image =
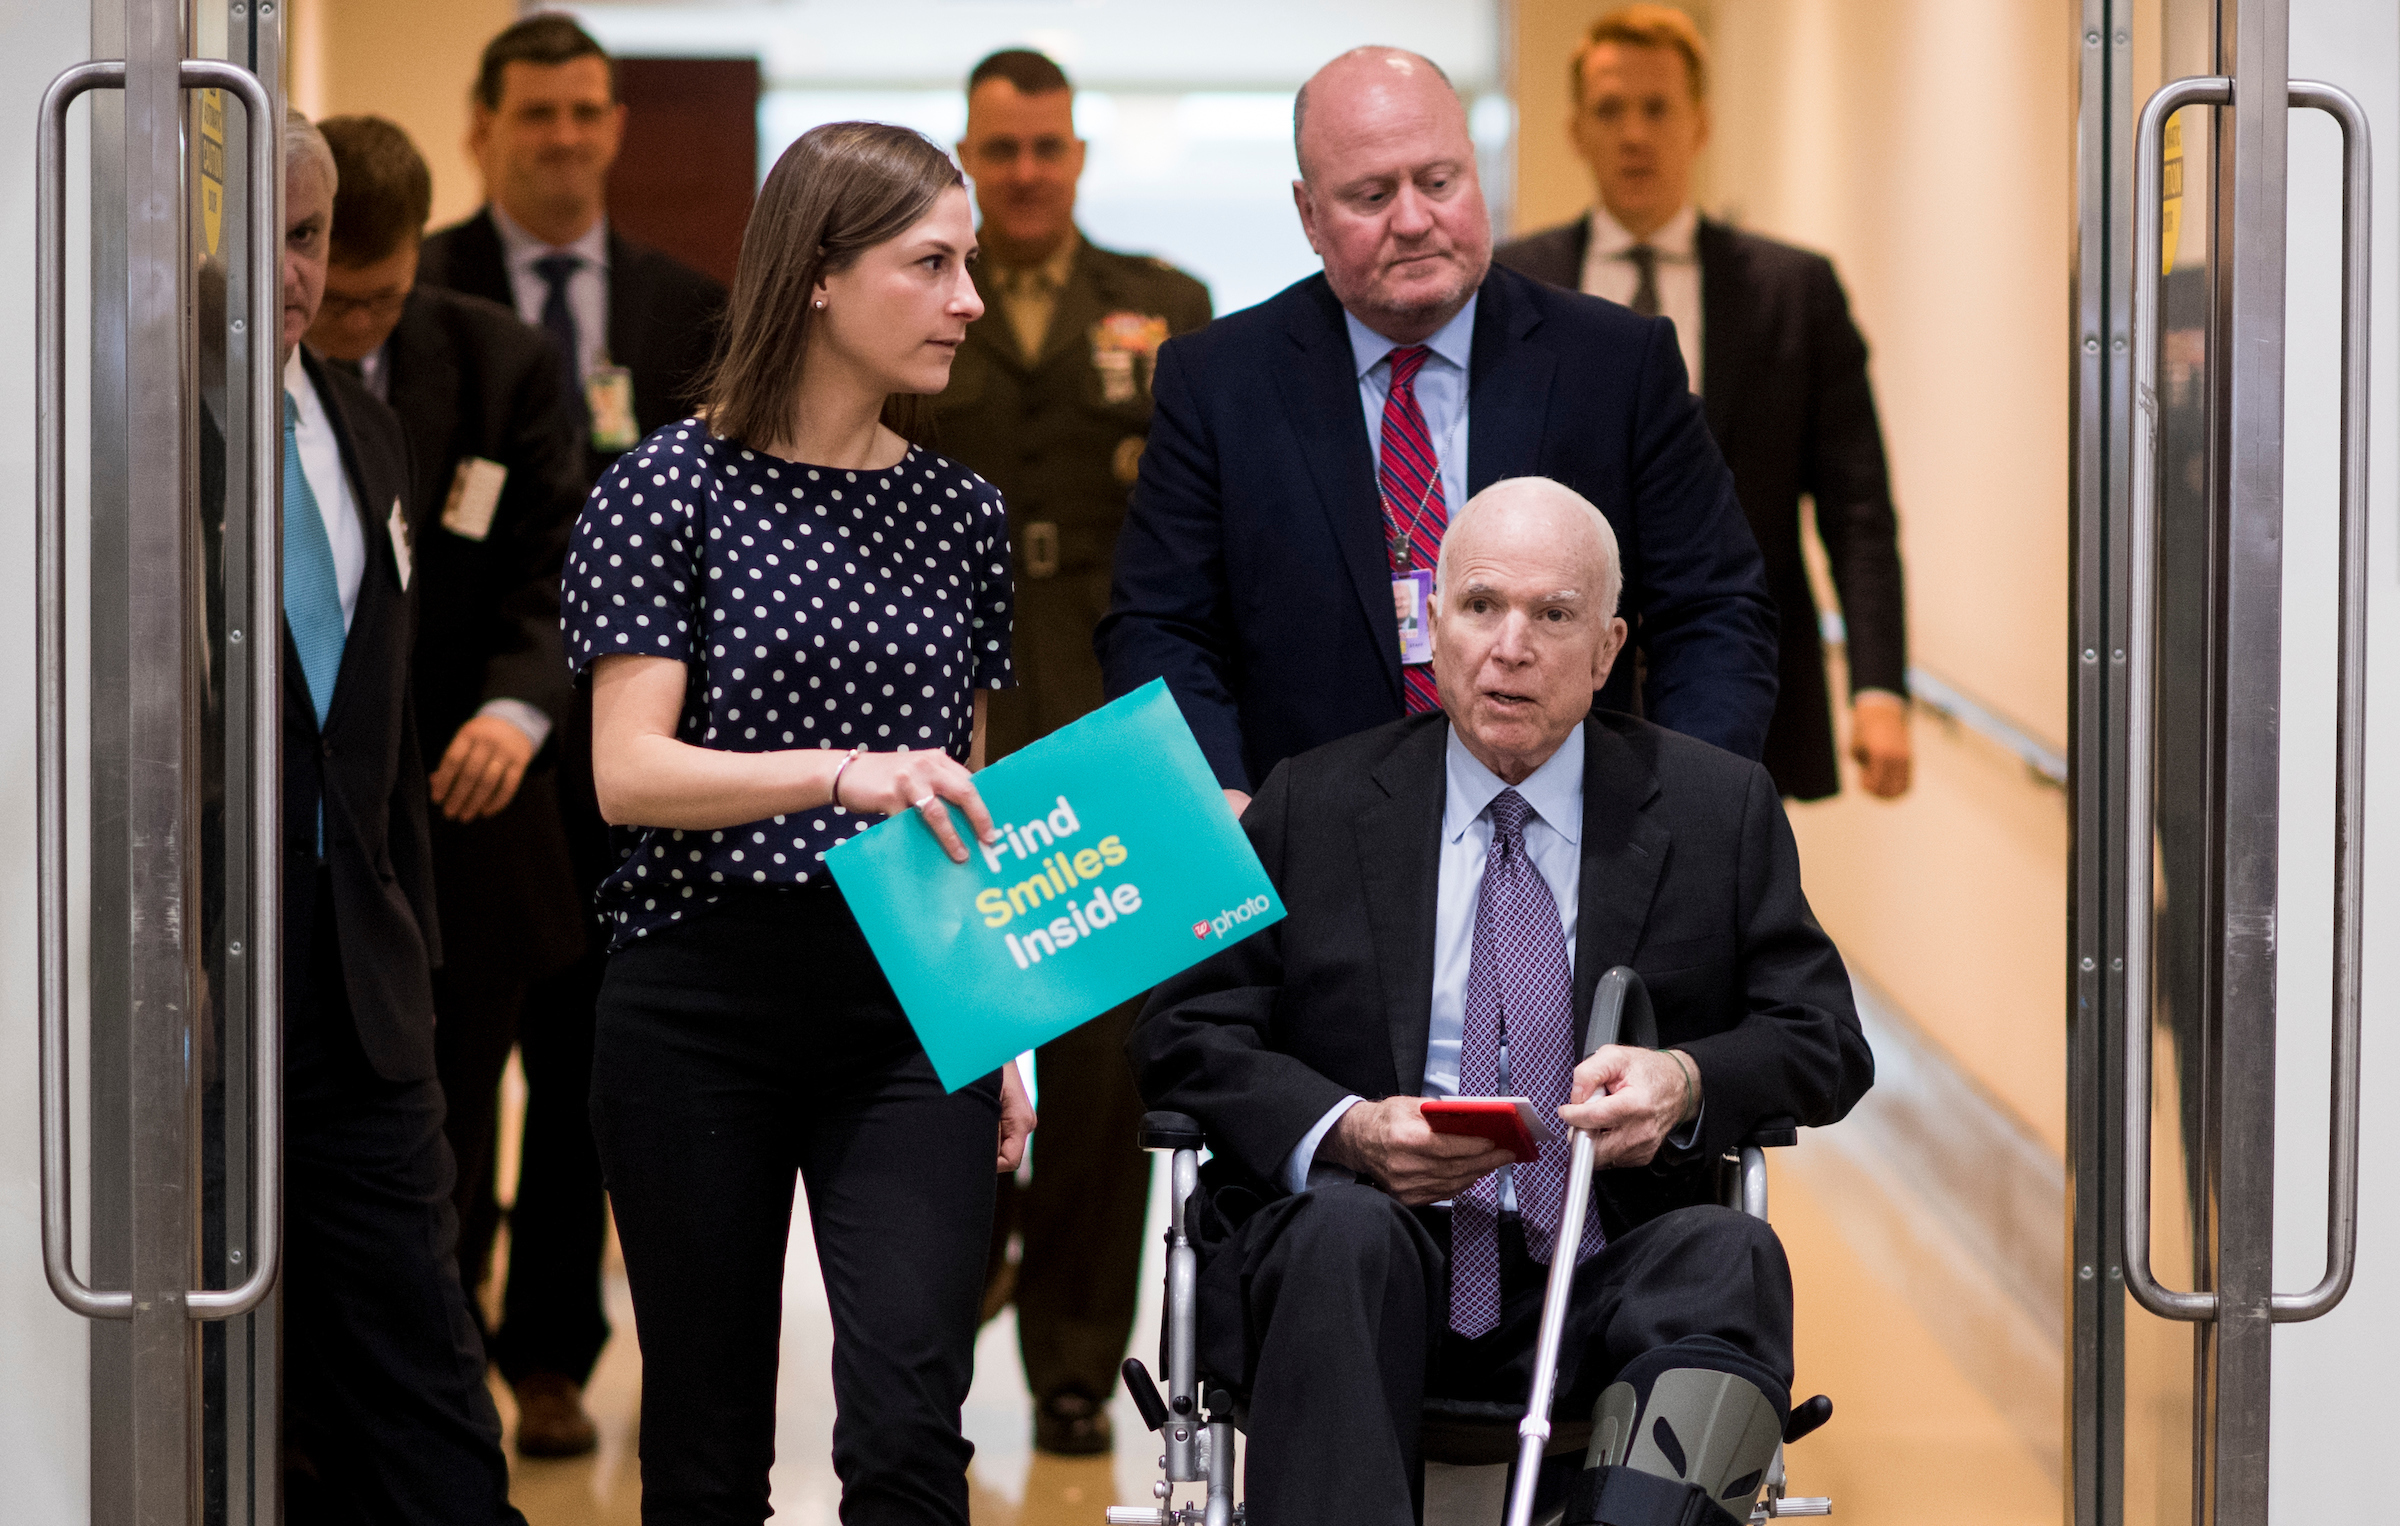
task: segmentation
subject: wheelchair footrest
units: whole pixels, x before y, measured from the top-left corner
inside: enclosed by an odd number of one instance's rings
[[[1571,1492],[1564,1518],[1565,1526],[1746,1526],[1698,1486],[1628,1467],[1602,1465],[1581,1472]]]

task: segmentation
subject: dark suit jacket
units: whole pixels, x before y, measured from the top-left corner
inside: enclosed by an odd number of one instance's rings
[[[1321,274],[1162,348],[1155,385],[1156,413],[1118,553],[1111,610],[1095,637],[1112,698],[1163,674],[1223,785],[1248,790],[1282,759],[1403,714],[1402,672],[1374,462],[1342,309]],[[1755,757],[1775,704],[1773,603],[1729,476],[1689,394],[1671,325],[1495,267],[1481,286],[1469,364],[1468,491],[1517,475],[1551,476],[1591,499],[1615,528],[1626,572],[1622,607],[1649,668],[1640,704],[1660,724]],[[1602,705],[1633,709],[1637,662],[1624,659],[1599,694]]]
[[[727,294],[721,284],[656,250],[624,238],[612,228],[608,235],[609,283],[607,357],[631,373],[635,416],[642,434],[690,415],[698,401],[694,388],[712,353]],[[516,311],[501,239],[487,207],[464,221],[426,237],[422,249],[418,282],[465,292]],[[584,485],[587,490],[615,453],[588,452]]]
[[[404,590],[388,524],[395,505],[405,505],[411,481],[407,442],[398,419],[356,380],[306,357],[303,361],[326,407],[365,534],[367,559],[324,727],[320,730],[296,648],[285,628],[283,698],[285,912],[284,987],[289,1005],[325,1010],[310,980],[310,931],[317,916],[332,915],[340,950],[344,989],[363,1049],[380,1077],[396,1083],[435,1076],[431,969],[440,956],[427,819],[427,796],[410,675],[416,620],[415,579]],[[320,800],[331,906],[317,905],[317,825]]]
[[[1218,1158],[1230,1158],[1264,1197],[1290,1152],[1328,1109],[1350,1093],[1371,1099],[1421,1092],[1428,1042],[1448,720],[1436,713],[1389,724],[1288,760],[1271,775],[1241,822],[1286,907],[1287,917],[1157,987],[1128,1045],[1147,1105],[1198,1117]],[[1580,1028],[1602,971],[1626,963],[1641,973],[1656,1005],[1660,1044],[1686,1049],[1703,1077],[1704,1119],[1693,1149],[1660,1166],[1603,1173],[1603,1217],[1612,1234],[1671,1208],[1715,1200],[1711,1161],[1771,1116],[1819,1126],[1841,1119],[1872,1082],[1872,1067],[1841,960],[1805,902],[1793,839],[1773,785],[1759,765],[1630,717],[1599,711],[1585,724],[1586,770],[1573,1008]]]
[[[417,288],[385,348],[386,394],[408,437],[414,470],[410,505],[419,610],[414,683],[425,768],[434,769],[458,729],[492,698],[524,700],[563,726],[572,692],[558,615],[560,565],[566,538],[584,497],[584,452],[550,339],[497,304],[437,287]],[[458,979],[537,976],[562,967],[582,950],[585,932],[557,807],[553,749],[546,749],[505,811],[472,824],[432,820],[446,969]],[[458,463],[475,456],[502,464],[509,472],[486,536],[477,542],[442,526]]]
[[[1740,499],[1760,547],[1780,617],[1779,698],[1763,758],[1783,794],[1812,800],[1839,789],[1830,701],[1815,605],[1801,548],[1799,499],[1810,495],[1844,618],[1850,686],[1906,693],[1905,605],[1895,517],[1864,345],[1832,266],[1824,257],[1703,219],[1696,233],[1702,284],[1705,414],[1732,470]],[[1501,247],[1494,260],[1569,291],[1578,287],[1589,235],[1588,218]]]

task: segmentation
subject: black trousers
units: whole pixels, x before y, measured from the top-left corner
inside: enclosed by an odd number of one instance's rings
[[[601,994],[592,1115],[630,1279],[645,1369],[640,1440],[646,1526],[761,1522],[768,1516],[784,1264],[795,1177],[804,1183],[833,1326],[834,1460],[845,1526],[921,1523],[967,1526],[969,1445],[961,1435],[991,1212],[999,1078],[945,1094],[844,902],[833,889],[741,894],[612,955]]]
[[[509,1212],[510,1252],[500,1326],[493,1339],[492,1357],[512,1382],[541,1371],[585,1382],[612,1332],[604,1311],[600,1278],[610,1210],[591,1124],[595,1009],[607,959],[595,934],[593,948],[561,973],[535,982],[525,995],[516,1036],[528,1090],[516,1196]]]
[[[288,1520],[463,1525],[523,1522],[510,1503],[499,1418],[484,1383],[485,1359],[456,1270],[452,1160],[442,1132],[444,1106],[437,1080],[385,1082],[366,1060],[344,995],[329,888],[321,880],[311,925],[289,930],[309,943],[308,979],[287,982],[286,1270],[282,1285],[286,1439],[300,1472],[289,1491]]]
[[[434,974],[437,1068],[446,1106],[444,1132],[457,1169],[453,1200],[460,1227],[456,1257],[460,1279],[480,1330],[483,1320],[474,1298],[488,1271],[500,1215],[495,1191],[500,1083],[515,1043],[526,990],[524,981],[498,977],[488,970],[468,979],[446,969]]]
[[[1125,1055],[1125,1040],[1141,1003],[1121,1005],[1039,1048],[1036,1059],[1041,1116],[1030,1184],[1020,1188],[1012,1175],[999,1178],[992,1246],[994,1272],[1012,1232],[1023,1237],[1015,1294],[1020,1351],[1029,1388],[1038,1402],[1071,1392],[1104,1405],[1115,1391],[1137,1312],[1141,1253],[1150,1179],[1150,1158],[1135,1141],[1143,1106]]]
[[[1525,1403],[1546,1269],[1527,1258],[1513,1216],[1502,1223],[1503,1313],[1496,1330],[1471,1342],[1447,1331],[1446,1214],[1415,1214],[1372,1186],[1338,1185],[1276,1201],[1241,1225],[1203,1268],[1200,1315],[1212,1372],[1240,1361],[1248,1393],[1246,1493],[1250,1526],[1331,1521],[1407,1526],[1422,1519],[1421,1409],[1426,1395]],[[1792,1294],[1787,1262],[1770,1227],[1733,1210],[1705,1205],[1677,1210],[1626,1232],[1578,1268],[1561,1354],[1557,1410],[1587,1410],[1617,1377],[1681,1366],[1734,1372],[1786,1406],[1792,1374]]]

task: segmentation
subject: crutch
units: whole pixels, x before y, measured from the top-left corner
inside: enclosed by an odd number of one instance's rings
[[[1560,1228],[1548,1273],[1527,1410],[1519,1426],[1519,1448],[1505,1526],[1531,1526],[1539,1472],[1551,1434],[1550,1412],[1555,1391],[1557,1363],[1592,1182],[1594,1142],[1588,1131],[1574,1130]],[[1621,1032],[1642,1047],[1655,1047],[1656,1027],[1650,1000],[1637,972],[1618,965],[1605,972],[1598,983],[1579,1060],[1587,1059],[1601,1047],[1619,1042]]]

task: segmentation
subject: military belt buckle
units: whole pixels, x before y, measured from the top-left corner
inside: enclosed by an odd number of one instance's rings
[[[1054,522],[1039,521],[1028,524],[1025,529],[1023,554],[1026,577],[1033,579],[1055,578],[1060,569],[1058,526]]]

